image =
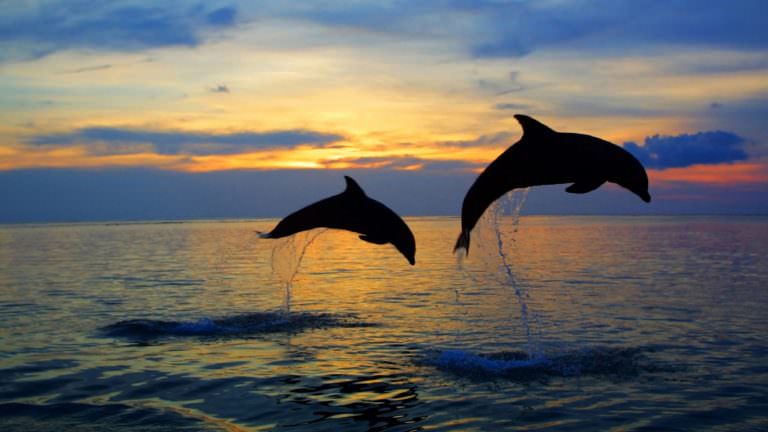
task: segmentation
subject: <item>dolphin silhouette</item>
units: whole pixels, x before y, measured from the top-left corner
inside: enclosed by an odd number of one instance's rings
[[[523,135],[519,141],[511,146],[485,168],[475,181],[465,196],[462,205],[462,229],[454,248],[454,252],[461,248],[469,253],[470,233],[488,206],[510,190],[540,185],[572,183],[565,192],[581,194],[593,191],[607,181],[615,183],[629,190],[646,202],[652,201],[648,191],[648,179],[644,168],[637,159],[621,147],[599,138],[584,134],[557,132],[529,116],[518,114],[514,116],[522,126]]]
[[[360,234],[359,238],[367,242],[380,245],[390,243],[406,258],[411,265],[415,265],[415,239],[407,224],[394,212],[383,204],[373,199],[369,198],[355,180],[348,176],[344,176],[346,183],[346,188],[344,192],[319,201],[290,214],[280,221],[270,233],[258,233],[263,238],[281,238],[315,228],[327,228],[347,230]]]

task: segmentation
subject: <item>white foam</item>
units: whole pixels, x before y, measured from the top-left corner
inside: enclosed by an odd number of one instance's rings
[[[460,350],[447,350],[440,353],[433,362],[437,367],[461,373],[493,375],[499,375],[515,368],[523,368],[541,366],[547,364],[548,361],[542,357],[530,359],[517,360],[495,359],[485,357],[472,353]]]

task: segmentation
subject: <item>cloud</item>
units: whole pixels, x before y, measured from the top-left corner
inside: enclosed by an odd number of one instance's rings
[[[512,103],[500,103],[493,106],[497,110],[527,110],[531,108],[531,106],[526,104]]]
[[[718,2],[687,0],[664,2],[628,0],[596,3],[587,0],[566,2],[478,2],[477,9],[486,29],[484,41],[472,44],[471,52],[474,57],[520,57],[542,48],[565,44],[571,48],[620,49],[630,46],[636,47],[669,44],[667,43],[747,49],[763,49],[768,47],[768,29],[761,23],[765,4],[760,0],[746,0],[730,3],[726,6]]]
[[[530,89],[533,87],[528,87],[523,85],[518,82],[512,82],[511,84],[507,82],[501,82],[484,79],[479,79],[475,81],[476,87],[483,91],[492,93],[496,96],[502,96],[514,93],[522,92]]]
[[[751,154],[768,155],[768,131],[765,127],[765,120],[768,116],[768,94],[763,92],[751,95],[745,99],[728,98],[716,101],[717,106],[710,106],[699,121],[700,127],[706,127],[706,125],[717,124],[719,129],[730,130],[736,130],[750,138],[750,144],[756,144],[750,147]]]
[[[624,144],[624,148],[638,158],[647,168],[656,169],[681,168],[699,164],[717,164],[741,161],[748,159],[748,155],[743,148],[746,143],[745,139],[731,132],[719,131],[706,131],[693,134],[683,134],[675,136],[663,136],[657,135],[646,137],[642,146],[630,141]]]
[[[768,26],[764,26],[765,4],[763,0],[742,0],[725,4],[716,1],[682,0],[663,2],[652,0],[619,0],[596,2],[592,0],[552,1],[458,0],[428,0],[412,2],[394,0],[386,2],[323,2],[322,6],[307,4],[293,7],[284,11],[287,16],[309,20],[333,28],[352,28],[379,34],[411,39],[415,36],[454,38],[459,34],[470,55],[477,58],[521,57],[541,49],[556,46],[566,46],[583,52],[584,48],[600,50],[673,44],[744,49],[763,49],[768,47]]]
[[[214,93],[228,93],[230,92],[229,88],[225,85],[218,85],[215,87],[210,88],[210,91]]]
[[[0,60],[25,60],[37,58],[62,50],[71,49],[81,49],[131,51],[171,46],[196,46],[202,43],[202,30],[231,27],[235,24],[237,9],[230,7],[209,10],[200,6],[192,7],[179,2],[153,2],[146,5],[108,2],[62,1],[34,7],[12,8],[0,17],[0,51],[5,51]]]
[[[462,198],[477,176],[473,173],[448,173],[367,169],[363,170],[238,170],[196,173],[134,168],[125,169],[47,169],[0,171],[0,223],[138,220],[168,220],[230,218],[282,217],[312,202],[344,190],[343,175],[352,175],[370,196],[384,203],[400,215],[437,215],[456,216],[460,213]],[[667,214],[682,213],[705,214],[768,214],[768,202],[765,198],[765,183],[754,185],[718,185],[677,182],[665,188],[655,187],[653,205],[648,205],[619,187],[604,186],[589,194],[579,195],[563,193],[563,185],[535,187],[528,193],[523,214]],[[693,202],[684,196],[703,197]]]
[[[473,173],[428,173],[420,171],[364,170],[237,170],[197,173],[132,168],[128,169],[49,169],[0,171],[0,223],[17,222],[68,221],[151,220],[274,217],[282,217],[310,203],[344,191],[344,174],[356,179],[368,195],[386,204],[401,215],[455,215],[459,211],[463,194],[474,178]]]
[[[658,118],[666,115],[670,115],[670,111],[668,107],[649,105],[641,102],[641,105],[631,101],[616,100],[605,96],[598,98],[592,98],[586,97],[563,100],[559,105],[557,109],[558,113],[564,116],[570,116],[574,114],[578,116],[613,117]]]
[[[134,51],[159,47],[200,45],[208,31],[230,28],[243,21],[241,15],[249,11],[261,20],[292,20],[307,21],[346,33],[351,29],[389,38],[444,40],[455,44],[476,58],[519,57],[550,47],[566,47],[577,52],[588,50],[623,50],[628,47],[661,46],[669,44],[757,50],[768,48],[768,27],[763,25],[764,0],[742,0],[723,6],[721,2],[686,0],[663,2],[648,0],[618,0],[595,3],[587,0],[557,1],[442,0],[369,2],[330,1],[321,3],[260,1],[257,7],[244,2],[241,7],[214,5],[192,1],[156,2],[129,0],[96,3],[83,0],[54,0],[37,6],[30,2],[6,6],[0,19],[0,60],[37,58],[63,49],[82,49]],[[738,67],[765,68],[763,59],[750,62]]]
[[[730,164],[704,165],[697,165],[685,168],[672,168],[661,171],[651,171],[649,175],[652,182],[677,183],[681,182],[714,185],[734,185],[738,184],[749,185],[768,185],[768,164],[757,162],[738,162]]]
[[[83,67],[71,70],[66,71],[66,73],[70,73],[74,74],[79,73],[90,72],[109,69],[113,67],[111,64],[101,64],[103,65],[98,65]]]
[[[482,41],[477,40],[472,42],[470,50],[472,56],[480,58],[509,57],[520,57],[528,54],[538,47],[574,39],[588,34],[591,28],[587,24],[583,13],[570,11],[571,7],[561,4],[554,8],[538,7],[528,3],[490,5],[487,3],[480,6],[484,12],[480,19],[488,30]]]
[[[219,155],[236,154],[265,148],[289,148],[304,144],[323,146],[343,139],[342,135],[305,130],[292,130],[261,132],[248,132],[225,134],[146,130],[110,127],[90,127],[67,133],[44,135],[39,135],[28,140],[29,144],[40,146],[61,146],[84,145],[88,146],[94,154],[126,154],[144,152],[149,148],[159,154],[168,155],[180,154],[197,155]]]
[[[329,27],[348,28],[355,28],[377,33],[399,34],[404,32],[411,34],[428,32],[428,27],[419,26],[417,23],[428,17],[432,13],[448,10],[443,5],[426,1],[413,2],[396,0],[389,2],[374,1],[370,2],[336,2],[330,1],[321,3],[311,2],[295,5],[285,12],[289,15],[319,23]]]
[[[691,74],[702,75],[710,74],[714,75],[744,72],[761,71],[768,69],[768,57],[763,51],[749,56],[735,56],[725,59],[695,59],[691,61],[686,61],[686,59],[681,59],[682,64],[677,65],[671,69],[674,72],[679,72]]]
[[[214,10],[206,15],[206,19],[209,24],[217,26],[231,26],[235,23],[235,19],[237,14],[237,10],[232,7],[225,7]]]
[[[482,135],[475,139],[462,141],[463,140],[449,141],[445,141],[437,143],[439,146],[468,148],[479,147],[491,147],[508,146],[513,143],[513,138],[520,135],[510,132],[498,132],[498,133]]]
[[[364,157],[358,158],[346,158],[326,160],[320,162],[325,168],[336,169],[373,169],[389,171],[409,171],[452,172],[469,172],[481,167],[482,164],[473,163],[455,160],[441,160],[417,157],[408,155],[401,156]]]

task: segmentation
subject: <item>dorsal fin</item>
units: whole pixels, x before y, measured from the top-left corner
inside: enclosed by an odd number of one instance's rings
[[[355,180],[348,176],[344,176],[346,183],[346,188],[344,192],[346,194],[365,196],[365,193]]]
[[[523,134],[528,136],[533,137],[555,133],[555,131],[542,123],[526,115],[517,114],[513,116],[518,120],[521,125],[523,130]]]

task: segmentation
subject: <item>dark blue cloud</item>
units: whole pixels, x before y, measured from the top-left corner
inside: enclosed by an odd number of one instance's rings
[[[428,28],[414,28],[413,23],[435,13],[439,13],[445,9],[439,2],[395,0],[393,1],[350,2],[307,2],[296,5],[289,9],[287,15],[310,20],[330,27],[355,28],[378,33],[401,34],[405,32],[411,34],[429,32]]]
[[[685,167],[697,164],[719,164],[745,160],[749,157],[743,148],[746,143],[745,139],[733,133],[722,131],[708,131],[691,134],[684,134],[676,136],[663,136],[657,135],[646,137],[642,147],[632,141],[624,144],[624,148],[640,160],[647,168],[658,169]]]
[[[377,35],[406,38],[443,38],[463,44],[474,57],[520,57],[542,48],[563,46],[576,50],[612,50],[622,52],[628,48],[669,44],[719,47],[743,50],[760,50],[768,47],[768,26],[764,26],[765,6],[764,0],[737,0],[726,2],[715,0],[575,0],[564,2],[481,0],[434,0],[412,1],[393,0],[362,2],[264,2],[255,7],[243,1],[244,10],[251,9],[259,19],[296,19],[314,22],[331,28],[358,29]],[[8,7],[0,17],[0,59],[33,58],[64,49],[136,50],[168,46],[195,46],[200,44],[205,30],[232,27],[242,20],[242,10],[236,6],[204,5],[191,6],[189,2],[141,2],[137,0],[114,2],[94,2],[82,0],[56,0],[41,6]],[[759,59],[735,67],[764,68],[765,61]],[[691,66],[704,70],[723,67],[707,63]]]
[[[592,27],[590,23],[592,19],[577,11],[568,11],[572,8],[566,4],[561,4],[556,8],[537,8],[535,4],[519,3],[517,4],[496,4],[491,6],[487,4],[479,6],[485,12],[481,19],[488,30],[479,40],[471,41],[471,54],[476,57],[518,57],[523,56],[542,46],[550,45],[582,37],[590,33]]]
[[[230,26],[234,24],[237,13],[236,9],[232,7],[224,7],[215,10],[207,14],[206,19],[209,24],[219,26]]]
[[[737,130],[744,135],[750,137],[750,144],[756,144],[750,149],[754,152],[759,152],[764,155],[768,155],[768,130],[765,126],[765,121],[768,117],[768,94],[755,94],[751,97],[746,99],[733,99],[717,100],[715,106],[710,105],[704,116],[700,121],[702,125],[715,124],[720,128],[726,130]]]
[[[411,38],[415,35],[454,38],[459,34],[473,57],[521,57],[539,49],[555,46],[566,46],[574,49],[623,50],[627,48],[669,44],[720,47],[742,49],[765,49],[768,45],[768,26],[763,25],[766,9],[764,0],[737,0],[726,2],[715,0],[672,0],[668,1],[646,0],[578,0],[549,2],[510,0],[427,0],[415,2],[394,0],[385,2],[326,2],[316,6],[309,4],[291,9],[286,14],[320,23],[330,27],[357,28],[375,33]]]
[[[0,223],[141,220],[174,220],[231,218],[281,217],[312,202],[342,191],[344,187],[343,175],[352,175],[368,194],[404,216],[423,215],[459,216],[463,196],[477,176],[473,173],[378,170],[329,170],[229,171],[190,173],[144,169],[106,169],[102,170],[38,169],[0,172]],[[579,195],[564,193],[564,185],[534,187],[528,194],[523,210],[524,214],[651,214],[693,213],[698,214],[728,213],[735,214],[755,213],[768,214],[764,185],[749,187],[715,187],[703,185],[678,185],[671,195],[697,194],[707,198],[693,202],[665,196],[667,189],[654,190],[654,204],[648,205],[619,187],[607,185],[589,194]]]
[[[258,149],[284,147],[293,147],[303,144],[310,144],[320,146],[342,140],[341,135],[305,130],[293,130],[262,132],[250,132],[223,134],[143,130],[108,127],[90,127],[66,133],[35,136],[28,140],[29,144],[41,146],[58,146],[81,145],[95,146],[95,152],[102,154],[107,153],[123,154],[146,149],[147,144],[160,154],[187,154],[194,155],[235,154]]]
[[[135,4],[81,1],[65,1],[25,9],[16,13],[6,13],[0,16],[0,47],[6,48],[6,53],[0,56],[0,60],[37,58],[64,49],[86,49],[131,51],[168,46],[196,46],[202,42],[201,32],[207,28],[229,27],[235,24],[237,9],[230,7],[208,10],[202,7],[191,7],[175,2],[154,2],[146,4]]]
[[[190,173],[145,169],[64,170],[54,169],[0,171],[0,223],[17,222],[42,222],[191,219],[281,217],[310,203],[345,190],[343,175],[352,175],[369,195],[385,203],[399,214],[452,215],[459,211],[463,194],[476,176],[472,173],[427,173],[422,171],[366,170],[325,170],[224,171],[201,173]]]
[[[763,23],[766,7],[763,0],[741,0],[725,3],[713,0],[679,0],[660,2],[652,0],[619,0],[598,2],[583,0],[567,2],[557,2],[549,5],[533,2],[526,3],[482,2],[477,7],[483,11],[488,31],[485,41],[473,44],[471,52],[476,57],[521,57],[539,48],[561,44],[575,48],[618,49],[648,45],[680,44],[713,46],[740,49],[763,49],[768,47],[768,28]]]

